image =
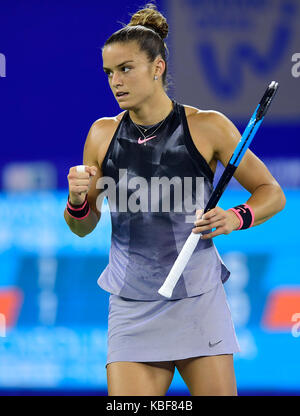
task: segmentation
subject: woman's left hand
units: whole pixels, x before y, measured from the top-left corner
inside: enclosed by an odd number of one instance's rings
[[[216,207],[205,213],[202,217],[203,210],[196,210],[196,220],[194,224],[196,226],[192,230],[195,234],[199,233],[216,228],[214,231],[202,235],[200,239],[207,239],[212,238],[216,236],[224,234],[228,234],[240,227],[240,221],[236,214],[232,211],[226,211],[219,207]]]

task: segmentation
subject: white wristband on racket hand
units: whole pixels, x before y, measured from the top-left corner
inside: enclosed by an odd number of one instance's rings
[[[85,167],[87,166],[83,165],[79,165],[76,167],[76,171],[79,172],[85,172]]]
[[[191,232],[176,260],[167,277],[164,283],[158,291],[159,294],[165,297],[169,298],[172,296],[173,290],[186,266],[196,247],[202,234],[200,233],[195,233]]]

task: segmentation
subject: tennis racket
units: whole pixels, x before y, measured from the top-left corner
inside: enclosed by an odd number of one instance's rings
[[[279,84],[273,80],[267,88],[262,98],[254,112],[236,148],[229,162],[223,172],[204,210],[203,214],[210,210],[216,206],[234,173],[237,168],[250,144],[262,122],[271,103],[278,89]],[[158,291],[158,293],[165,297],[169,298],[172,296],[173,290],[185,268],[196,247],[201,235],[201,233],[196,234],[191,232],[169,273],[164,283]]]

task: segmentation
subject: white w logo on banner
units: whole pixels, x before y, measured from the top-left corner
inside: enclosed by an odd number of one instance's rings
[[[296,105],[295,79],[291,74],[291,57],[299,48],[300,27],[297,23],[300,16],[300,3],[296,0],[252,0],[169,0],[170,16],[170,27],[177,27],[171,32],[173,49],[177,54],[171,54],[176,82],[176,94],[180,99],[203,109],[214,109],[230,115],[232,119],[246,120],[252,109],[251,103],[257,99],[257,92],[263,89],[270,80],[275,79],[284,84],[284,88],[272,109],[267,121],[293,119],[298,122],[300,114],[300,107]]]

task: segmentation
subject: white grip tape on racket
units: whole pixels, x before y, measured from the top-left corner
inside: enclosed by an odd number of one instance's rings
[[[196,234],[192,232],[186,241],[174,264],[167,277],[164,283],[158,291],[159,294],[165,297],[169,298],[172,296],[173,290],[177,283],[180,277],[195,249],[200,238],[201,233]]]
[[[79,172],[85,172],[85,167],[87,166],[83,165],[79,165],[76,167],[76,171]]]

